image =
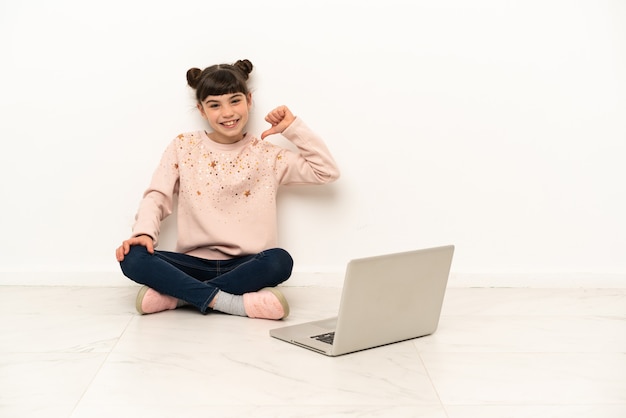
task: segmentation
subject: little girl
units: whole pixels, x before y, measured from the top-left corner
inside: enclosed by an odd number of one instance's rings
[[[142,285],[137,296],[136,307],[140,314],[156,313],[189,304],[206,313],[211,310],[253,318],[282,319],[289,314],[289,304],[276,286],[290,278],[294,261],[286,250],[277,247],[276,197],[279,185],[324,184],[338,179],[339,173],[335,161],[322,140],[285,106],[276,107],[264,119],[272,125],[258,139],[245,131],[253,98],[246,83],[253,66],[249,60],[241,60],[232,65],[224,64],[214,65],[204,69],[193,68],[187,71],[187,82],[196,92],[197,108],[212,130],[180,134],[167,147],[139,206],[131,236],[115,252],[124,275]],[[178,233],[176,252],[156,250],[161,222],[172,213],[175,194],[178,198]],[[294,152],[263,140],[271,134],[281,134],[295,145],[299,152]]]

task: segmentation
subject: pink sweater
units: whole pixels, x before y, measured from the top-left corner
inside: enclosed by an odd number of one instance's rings
[[[157,245],[161,221],[172,213],[175,195],[178,194],[178,231],[176,251],[208,259],[226,259],[238,256],[252,254],[277,246],[276,194],[280,185],[306,184],[322,184],[331,182],[339,178],[339,171],[333,158],[322,140],[306,126],[299,117],[281,134],[298,147],[298,153],[248,135],[235,144],[222,144],[211,141],[203,131],[181,134],[171,142],[165,151],[140,204],[133,229],[133,236],[144,234],[151,236]]]

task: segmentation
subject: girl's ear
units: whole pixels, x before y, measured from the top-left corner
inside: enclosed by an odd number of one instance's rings
[[[250,109],[252,105],[252,94],[253,93],[249,92],[246,97],[247,99],[248,110],[249,109]]]
[[[206,115],[204,111],[203,107],[201,103],[197,103],[197,108],[199,111],[201,115],[204,119],[206,119]]]

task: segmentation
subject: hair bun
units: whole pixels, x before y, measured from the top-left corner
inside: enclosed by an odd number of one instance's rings
[[[253,68],[253,64],[247,59],[242,59],[244,60],[239,60],[233,64],[233,66],[240,70],[245,76],[246,79],[248,79],[248,76],[251,72]]]
[[[192,68],[187,71],[186,77],[189,86],[195,89],[198,85],[200,80],[200,76],[202,72],[202,70],[198,68]]]

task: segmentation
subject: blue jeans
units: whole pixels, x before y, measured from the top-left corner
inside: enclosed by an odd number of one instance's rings
[[[236,295],[257,291],[265,287],[274,287],[288,279],[292,273],[293,261],[288,252],[280,248],[268,249],[257,254],[225,260],[209,260],[180,253],[155,250],[154,254],[150,254],[144,246],[132,246],[120,265],[125,276],[140,284],[146,285],[160,293],[169,295],[194,305],[204,314],[208,310],[208,306],[219,290]]]

